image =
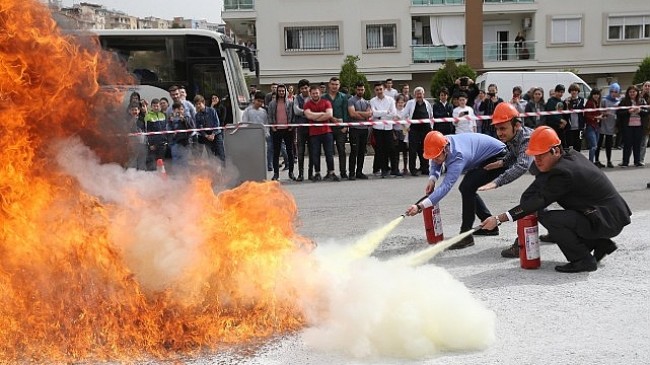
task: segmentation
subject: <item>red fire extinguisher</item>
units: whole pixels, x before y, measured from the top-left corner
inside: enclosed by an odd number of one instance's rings
[[[538,230],[538,223],[536,215],[531,214],[517,220],[517,228],[519,248],[520,264],[523,269],[535,269],[539,268],[541,264],[540,255],[540,250]]]
[[[441,216],[440,210],[438,204],[424,209],[423,212],[424,222],[427,240],[429,244],[434,244],[443,240],[444,239]]]

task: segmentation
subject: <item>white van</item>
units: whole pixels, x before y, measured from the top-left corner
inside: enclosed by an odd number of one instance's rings
[[[496,84],[498,88],[498,96],[507,101],[512,98],[512,88],[519,85],[522,89],[524,94],[532,87],[541,87],[544,91],[544,100],[549,99],[549,90],[553,90],[557,84],[561,84],[565,86],[567,94],[568,96],[568,88],[572,83],[576,83],[580,88],[580,96],[587,98],[592,88],[586,82],[572,72],[487,72],[477,77],[476,84],[480,90],[486,90],[490,84]]]

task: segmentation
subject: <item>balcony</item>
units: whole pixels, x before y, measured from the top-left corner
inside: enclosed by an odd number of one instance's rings
[[[442,5],[455,5],[464,4],[466,0],[411,0],[411,5],[414,6],[421,6]]]
[[[449,47],[445,46],[423,45],[412,45],[412,57],[413,63],[443,63],[447,60],[453,60],[457,62],[462,62],[465,58],[465,53],[464,46],[455,46]]]
[[[522,47],[515,47],[516,42],[491,42],[483,44],[483,58],[485,62],[502,61],[517,61],[534,60],[536,56],[535,51],[536,41],[524,41]]]
[[[532,0],[484,0],[484,3],[491,3],[489,4],[496,3],[506,3],[510,4],[515,3],[533,3],[536,1]]]
[[[225,0],[224,3],[224,11],[235,11],[250,10],[254,10],[254,0]]]

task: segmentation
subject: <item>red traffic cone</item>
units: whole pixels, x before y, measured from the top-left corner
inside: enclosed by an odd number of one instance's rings
[[[165,168],[163,159],[157,159],[156,164],[158,173],[159,172],[166,180],[167,176],[166,170]]]

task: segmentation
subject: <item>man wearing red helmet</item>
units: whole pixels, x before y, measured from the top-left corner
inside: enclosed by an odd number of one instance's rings
[[[482,223],[484,229],[493,229],[502,222],[515,221],[533,212],[537,212],[539,222],[546,227],[569,262],[569,264],[555,266],[556,271],[571,273],[597,270],[597,262],[617,249],[611,238],[619,234],[630,221],[631,211],[626,203],[603,172],[580,153],[572,150],[564,151],[561,147],[561,141],[557,134],[550,126],[540,126],[532,132],[526,153],[535,158],[530,170],[536,179],[522,194],[520,204],[504,213],[485,219]],[[553,202],[559,203],[563,210],[545,210]],[[517,254],[507,257],[518,257],[518,244],[516,243],[507,249]]]

